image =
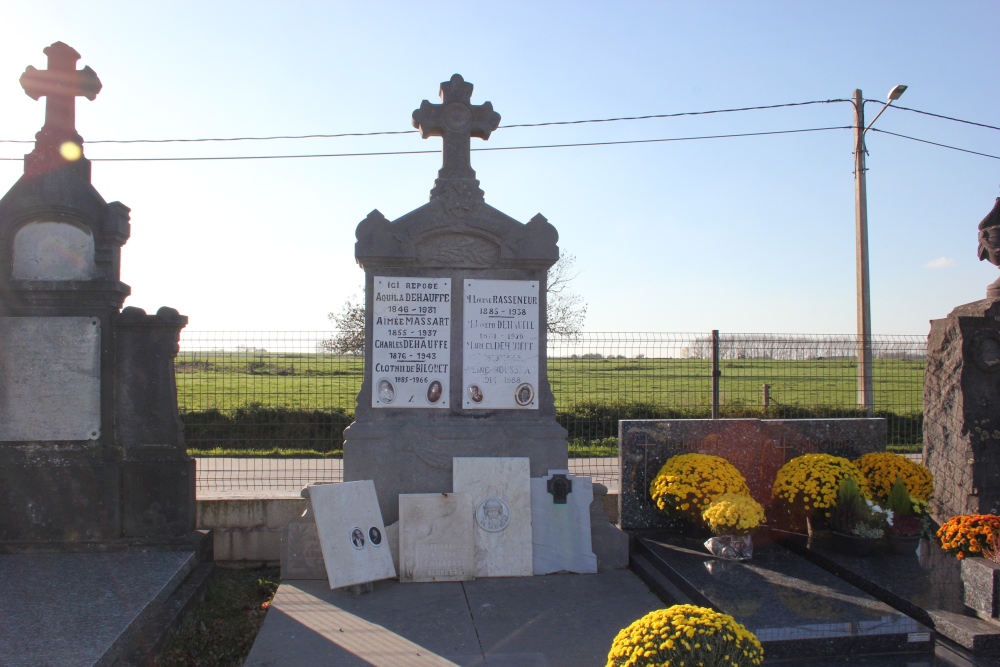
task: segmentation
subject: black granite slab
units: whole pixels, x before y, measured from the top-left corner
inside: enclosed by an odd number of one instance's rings
[[[695,604],[707,606],[731,615],[755,634],[763,645],[768,659],[798,658],[889,653],[931,653],[934,648],[934,633],[931,629],[774,542],[756,547],[751,561],[739,562],[717,559],[703,549],[701,541],[672,534],[659,533],[636,538],[635,553],[653,564]]]
[[[823,568],[893,607],[934,628],[937,632],[978,655],[1000,655],[1000,623],[983,620],[964,605],[960,562],[935,545],[924,539],[919,548],[913,555],[900,555],[878,550],[872,555],[865,557],[848,556],[835,551],[827,540],[809,538],[805,535],[772,531],[787,547]]]

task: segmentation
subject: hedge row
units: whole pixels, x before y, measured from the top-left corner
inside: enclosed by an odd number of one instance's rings
[[[219,447],[252,451],[291,447],[324,451],[342,449],[344,429],[353,422],[353,413],[339,408],[330,410],[310,410],[270,407],[259,404],[252,404],[230,411],[209,410],[180,413],[185,426],[185,440],[189,448],[208,449]],[[556,421],[566,428],[570,439],[595,440],[617,437],[619,420],[636,419],[703,419],[712,416],[707,408],[668,408],[650,403],[621,401],[617,402],[581,402],[557,413]],[[829,418],[864,417],[864,410],[776,406],[768,410],[747,408],[722,408],[721,417],[790,418]],[[920,444],[922,437],[922,413],[902,415],[883,411],[875,415],[887,419],[888,445]]]

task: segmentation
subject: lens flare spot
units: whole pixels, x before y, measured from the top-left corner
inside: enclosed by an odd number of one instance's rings
[[[60,146],[60,155],[66,160],[72,162],[78,160],[82,157],[82,148],[77,143],[70,141],[65,141]]]

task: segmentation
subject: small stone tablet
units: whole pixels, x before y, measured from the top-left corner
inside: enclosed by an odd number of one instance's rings
[[[533,574],[532,549],[530,470],[529,459],[520,457],[475,458],[457,457],[453,459],[453,488],[456,493],[469,493],[473,504],[469,514],[474,516],[476,577],[529,576]]]
[[[384,540],[385,529],[379,508],[374,483],[370,480],[329,484],[309,485],[309,499],[314,512],[325,564],[331,589],[393,577],[396,575],[389,549]]]
[[[593,500],[593,484],[591,478],[570,475],[568,470],[550,470],[545,478],[531,478],[532,529],[532,543],[534,575],[563,571],[582,573],[597,573],[597,559],[592,550],[591,537],[590,507]]]
[[[403,494],[399,496],[400,582],[437,581],[465,581],[474,579],[475,563],[473,506],[471,497],[465,493],[437,493],[433,494]]]

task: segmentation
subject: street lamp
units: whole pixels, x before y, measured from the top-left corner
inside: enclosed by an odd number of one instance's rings
[[[888,100],[873,120],[865,127],[862,90],[856,89],[853,94],[855,142],[855,171],[857,306],[857,352],[858,404],[864,406],[868,417],[874,416],[872,361],[871,322],[867,212],[866,173],[865,160],[866,150],[864,137],[868,130],[891,103],[899,98],[906,89],[906,85],[896,85],[889,93]]]

